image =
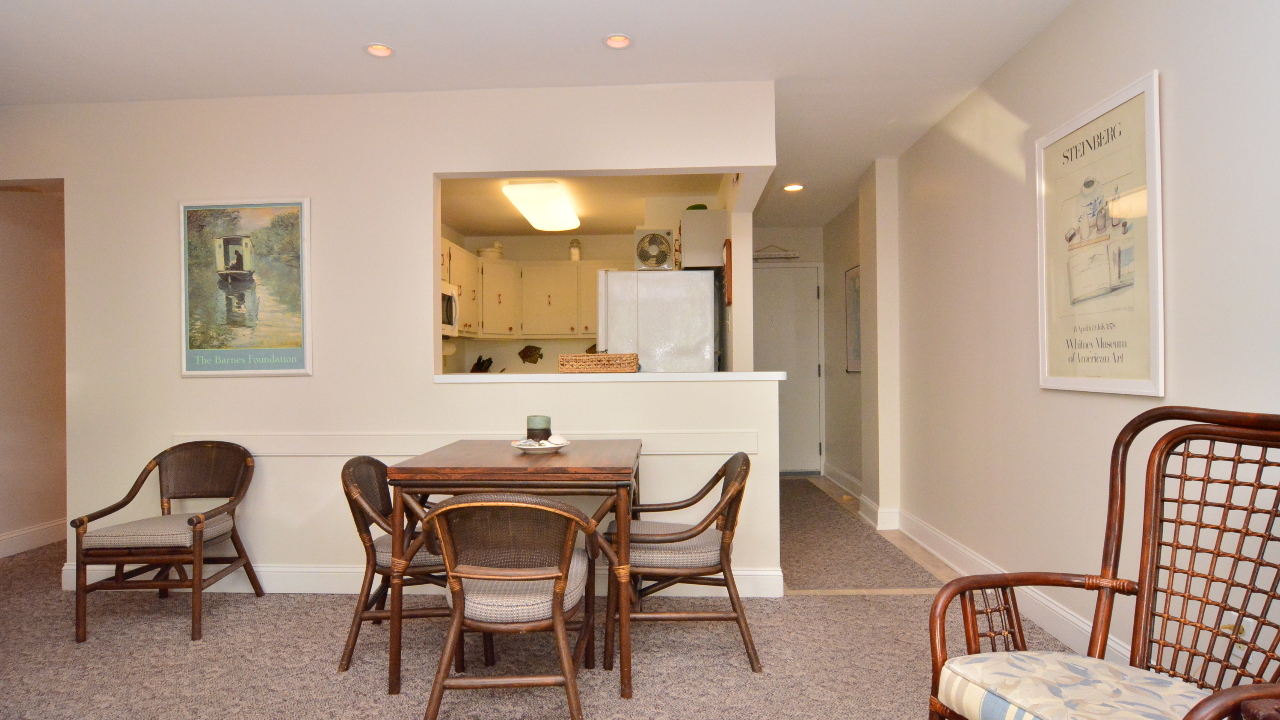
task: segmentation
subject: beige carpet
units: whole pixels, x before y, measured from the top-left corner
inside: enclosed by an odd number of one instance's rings
[[[932,588],[942,584],[939,580],[879,534],[865,522],[853,516],[805,477],[782,477],[780,492],[781,536],[781,563],[787,588],[800,590],[831,589]]]
[[[180,593],[161,601],[152,593],[99,593],[89,597],[89,642],[78,646],[73,639],[73,596],[58,589],[65,548],[61,543],[0,560],[0,717],[30,719],[83,717],[105,720],[260,718],[420,718],[424,709],[445,625],[434,619],[407,622],[403,694],[385,695],[387,632],[385,627],[366,626],[349,673],[337,673],[336,666],[352,608],[353,595],[206,595],[204,641],[188,641],[189,598]],[[710,719],[839,717],[852,720],[925,717],[929,677],[927,613],[931,597],[795,597],[745,600],[765,672],[751,674],[734,625],[727,623],[642,623],[635,632],[635,699],[624,701],[617,696],[617,672],[581,671],[580,686],[586,718]],[[441,718],[567,718],[560,689],[454,691],[446,694]],[[555,658],[547,635],[498,637],[499,672],[553,672]],[[653,601],[666,607],[697,608],[716,606],[725,601],[677,598]],[[1038,628],[1028,627],[1037,647],[1057,647]]]

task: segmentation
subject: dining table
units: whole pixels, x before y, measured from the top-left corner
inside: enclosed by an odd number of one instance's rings
[[[404,573],[412,559],[406,555],[405,493],[419,497],[476,493],[516,493],[557,496],[612,496],[616,524],[612,541],[617,563],[612,570],[622,588],[630,582],[629,541],[633,505],[638,499],[640,439],[603,439],[595,440],[574,440],[554,453],[527,454],[506,440],[460,440],[388,467],[387,475],[393,498],[391,575],[388,600],[390,641],[388,691],[392,695],[400,692]],[[632,697],[630,616],[631,592],[618,592],[620,696]]]

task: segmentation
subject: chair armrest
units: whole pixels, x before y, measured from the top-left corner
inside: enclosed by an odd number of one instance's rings
[[[189,526],[193,527],[214,517],[225,514],[235,509],[243,498],[233,498],[222,505],[201,513],[194,515],[188,519]]]
[[[978,590],[1010,590],[1017,587],[1037,586],[1046,587],[1066,587],[1093,590],[1109,589],[1124,594],[1132,595],[1137,593],[1137,583],[1131,580],[1103,578],[1099,576],[1058,573],[1025,572],[1018,573],[979,575],[963,577],[950,581],[940,589],[934,600],[930,615],[930,632],[933,667],[932,690],[936,698],[939,674],[948,659],[946,636],[946,613],[952,601],[959,595]],[[971,634],[977,631],[976,618],[972,616],[972,608],[966,608],[965,629],[967,642],[970,648],[977,647],[977,639]],[[1009,610],[1016,616],[1016,601]],[[1021,627],[1018,623],[1017,629],[1020,636]]]
[[[1227,688],[1214,693],[1195,705],[1183,720],[1224,720],[1228,718],[1243,717],[1247,720],[1254,720],[1247,714],[1241,714],[1241,707],[1244,703],[1255,700],[1280,699],[1280,685],[1260,683]]]
[[[123,499],[105,508],[74,519],[70,521],[70,527],[78,529],[92,521],[99,519],[115,512],[128,505],[136,496],[148,476],[158,465],[157,460],[152,459],[143,470]]]
[[[718,471],[696,494],[685,500],[675,502],[655,504],[638,504],[631,507],[634,512],[659,512],[677,510],[693,506],[707,496],[710,492],[723,478],[722,473]]]

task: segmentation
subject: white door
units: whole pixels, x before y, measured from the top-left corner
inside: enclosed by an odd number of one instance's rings
[[[756,266],[754,273],[754,345],[755,371],[785,371],[788,377],[779,387],[780,431],[780,470],[785,471],[822,471],[822,461],[820,445],[822,424],[821,391],[821,348],[820,297],[821,273],[818,267],[777,266]]]

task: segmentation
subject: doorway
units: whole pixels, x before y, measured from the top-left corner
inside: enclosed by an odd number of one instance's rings
[[[822,374],[823,323],[822,318],[822,263],[780,263],[775,265],[757,264],[754,269],[754,362],[756,371],[786,371],[787,379],[779,384],[779,422],[780,468],[782,472],[819,473],[822,468],[824,414],[823,409]]]

